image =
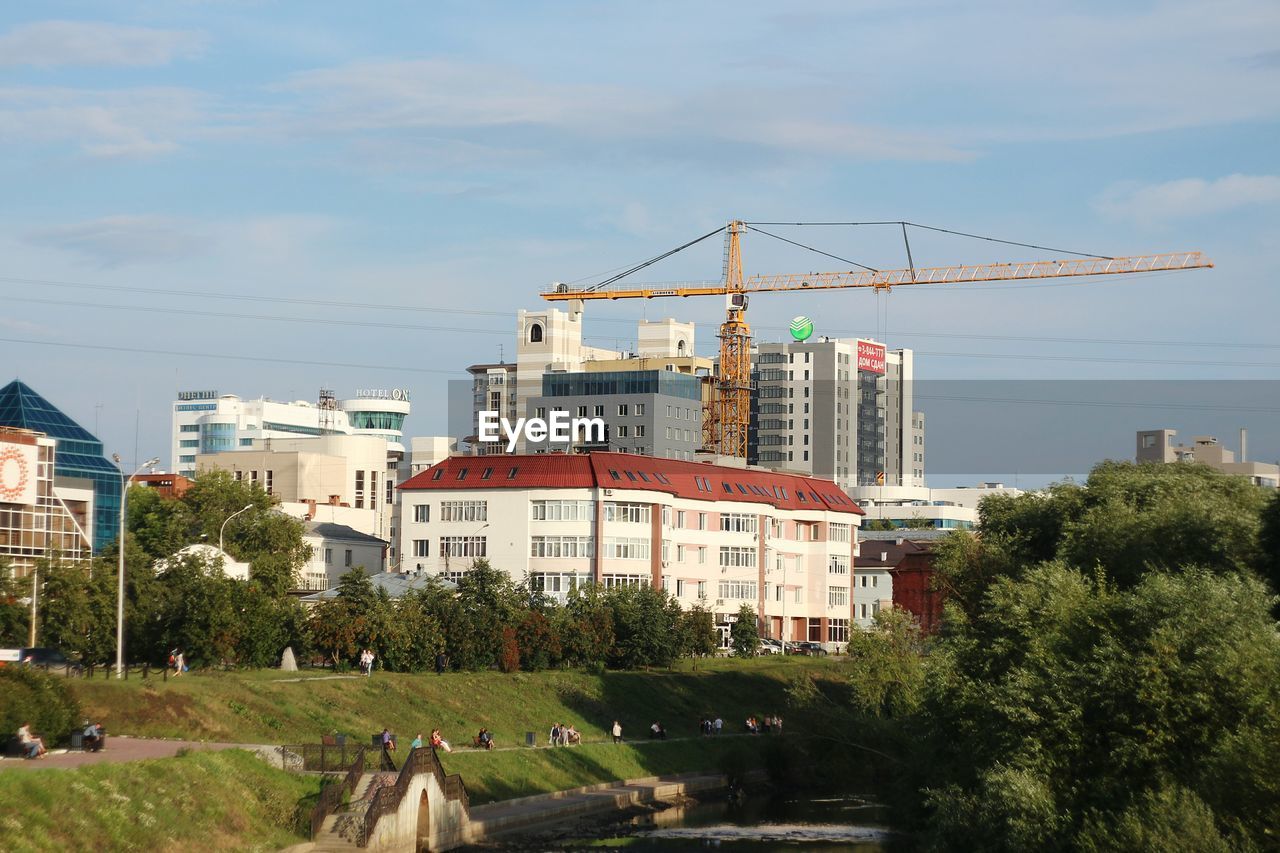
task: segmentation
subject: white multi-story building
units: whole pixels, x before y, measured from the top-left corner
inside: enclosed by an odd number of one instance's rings
[[[663,586],[686,608],[701,602],[713,612],[724,642],[740,605],[749,603],[761,617],[761,630],[770,636],[835,644],[846,643],[852,612],[852,565],[862,511],[833,482],[763,469],[729,467],[616,453],[597,452],[577,455],[544,454],[496,457],[452,457],[412,477],[400,487],[403,514],[399,539],[402,571],[424,571],[457,580],[479,556],[561,601],[578,584]]]
[[[864,486],[850,489],[849,494],[866,513],[867,521],[887,521],[898,527],[930,527],[940,529],[966,529],[976,527],[978,520],[978,507],[982,499],[990,495],[1001,494],[1015,496],[1022,494],[1021,490],[994,481],[969,487],[933,488],[918,486]]]
[[[343,524],[324,522],[308,521],[303,539],[311,547],[311,559],[299,571],[299,588],[306,590],[325,590],[337,585],[342,575],[354,568],[361,568],[368,576],[384,573],[388,542],[361,532]]]
[[[748,456],[753,464],[831,479],[847,490],[863,485],[924,486],[924,416],[912,410],[913,351],[909,350],[886,351],[885,345],[865,340],[823,339],[798,343],[760,343],[754,361],[755,395]]]
[[[172,408],[172,470],[183,476],[194,477],[197,456],[251,447],[255,441],[331,435],[375,435],[385,440],[387,459],[397,461],[404,456],[402,425],[410,410],[409,393],[401,389],[361,389],[350,399],[339,401],[330,391],[321,391],[318,403],[306,401],[281,402],[267,398],[243,399],[235,395],[221,395],[215,390],[180,392]]]

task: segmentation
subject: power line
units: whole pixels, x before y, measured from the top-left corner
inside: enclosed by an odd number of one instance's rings
[[[1114,256],[1068,250],[975,234],[900,220],[888,221],[840,222],[746,222],[748,226],[758,225],[781,226],[831,226],[844,227],[897,225],[906,227],[907,226],[979,240],[1045,251],[1056,252],[1083,257],[1106,259],[1111,260]]]

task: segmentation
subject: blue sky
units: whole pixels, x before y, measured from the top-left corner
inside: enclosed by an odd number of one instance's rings
[[[318,388],[409,387],[415,392],[414,434],[442,430],[444,381],[512,346],[513,315],[552,280],[580,280],[657,254],[730,220],[907,220],[1103,255],[1203,248],[1218,264],[1213,271],[1058,285],[758,297],[750,309],[759,337],[778,339],[794,314],[814,316],[819,334],[871,333],[918,351],[921,378],[1280,379],[1275,242],[1280,206],[1280,5],[1262,0],[1150,3],[479,3],[51,2],[0,6],[0,353],[0,362],[132,459],[136,435],[141,459],[168,448],[168,404],[179,387],[313,400]],[[586,328],[594,344],[627,347],[639,316],[697,319],[700,351],[712,351],[720,302],[590,305]],[[889,229],[808,229],[777,232],[877,268],[906,265],[900,235]],[[1057,256],[921,232],[911,242],[918,265]],[[753,235],[743,248],[747,273],[824,270],[841,264]],[[644,280],[718,277],[721,247],[708,242],[644,273]],[[1196,432],[1195,414],[1163,413],[1160,424]],[[1246,427],[1276,414],[1241,413]]]

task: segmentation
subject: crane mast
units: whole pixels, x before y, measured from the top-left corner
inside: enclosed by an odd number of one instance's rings
[[[544,300],[579,302],[583,300],[675,297],[725,295],[726,317],[719,330],[720,350],[718,371],[703,410],[703,448],[723,456],[747,457],[751,386],[751,332],[745,317],[750,293],[863,288],[886,290],[899,286],[921,286],[1108,275],[1211,268],[1214,264],[1197,251],[1121,257],[1085,257],[1077,259],[899,269],[744,276],[741,254],[741,237],[748,227],[744,221],[732,220],[725,229],[723,268],[721,282],[689,282],[672,285],[635,285],[619,282],[576,289],[560,283],[542,293]]]

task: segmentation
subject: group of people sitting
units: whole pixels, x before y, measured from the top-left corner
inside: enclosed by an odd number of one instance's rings
[[[781,734],[782,730],[782,717],[775,715],[766,715],[761,723],[754,715],[747,718],[745,725],[746,731],[753,734],[759,734],[762,732],[766,734],[774,733]]]
[[[576,745],[581,743],[581,735],[572,724],[562,724],[556,721],[551,728],[549,738],[549,745],[556,746]]]
[[[24,722],[17,732],[17,736],[24,753],[24,757],[28,759],[34,759],[46,756],[48,752],[42,737],[32,732],[30,722]],[[90,721],[86,719],[83,724],[82,735],[82,746],[85,751],[98,752],[102,750],[105,742],[105,731],[100,723]]]
[[[431,730],[427,743],[433,748],[447,752],[452,752],[450,744],[443,739],[439,727]],[[384,749],[395,750],[394,740],[384,728],[383,737]],[[410,745],[411,749],[423,748],[424,744],[421,733],[418,733]]]

